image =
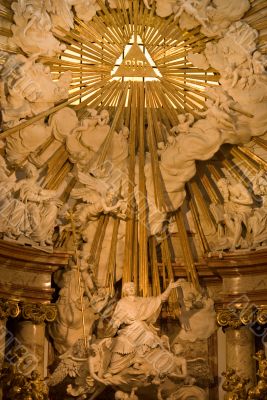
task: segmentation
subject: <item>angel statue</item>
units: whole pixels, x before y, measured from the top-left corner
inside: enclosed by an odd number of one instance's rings
[[[77,205],[75,213],[74,219],[81,227],[85,228],[88,221],[97,219],[102,212],[106,214],[111,213],[122,219],[126,219],[126,209],[127,203],[120,195],[119,190],[114,189],[107,181],[109,177],[97,178],[93,176],[87,175],[79,171],[77,174],[80,183],[81,183],[87,186],[83,188],[73,188],[71,195],[74,199],[83,200],[86,204],[82,203]]]
[[[195,18],[198,23],[205,27],[207,26],[208,19],[206,15],[201,15],[199,11],[199,6],[201,5],[199,0],[179,0],[177,4],[174,7],[174,9],[175,19],[180,18],[183,13],[184,12],[185,12],[189,15]]]

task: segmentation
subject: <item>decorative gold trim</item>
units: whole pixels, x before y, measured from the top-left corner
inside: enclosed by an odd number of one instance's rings
[[[20,309],[18,303],[14,301],[0,298],[0,318],[1,320],[6,319],[9,317],[15,318],[19,316],[20,312]]]
[[[249,306],[242,309],[237,308],[221,309],[217,311],[217,322],[219,326],[226,328],[232,328],[236,329],[242,326],[246,326],[252,324],[257,323],[260,325],[266,325],[267,321],[267,307],[261,307]]]
[[[57,314],[56,306],[51,304],[36,304],[32,303],[34,304],[26,304],[22,305],[22,317],[27,320],[30,320],[35,323],[53,322],[56,318]]]

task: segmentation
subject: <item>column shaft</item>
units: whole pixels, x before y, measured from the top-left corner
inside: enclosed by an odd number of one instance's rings
[[[255,354],[255,343],[254,336],[252,332],[249,328],[244,326],[237,329],[229,328],[226,329],[226,360],[227,368],[231,368],[235,369],[237,374],[244,378],[250,378],[250,383],[253,384],[255,383],[256,375],[256,364],[253,358]]]
[[[44,356],[45,334],[45,324],[43,323],[37,324],[31,321],[22,321],[17,324],[16,334],[16,338],[19,342],[21,346],[25,346],[27,350],[27,358],[25,355],[24,359],[25,363],[23,363],[26,369],[23,373],[28,373],[32,370],[36,369],[40,374],[42,379],[44,376]]]

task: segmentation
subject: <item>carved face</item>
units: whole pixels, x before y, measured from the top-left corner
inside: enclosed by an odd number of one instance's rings
[[[123,292],[125,296],[135,296],[136,294],[135,284],[132,282],[128,282],[123,285]]]
[[[109,120],[109,112],[107,110],[103,110],[100,112],[99,125],[101,125],[102,126],[108,124]]]

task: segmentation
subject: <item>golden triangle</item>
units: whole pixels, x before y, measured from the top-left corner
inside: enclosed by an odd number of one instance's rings
[[[155,72],[146,57],[141,50],[138,44],[134,43],[118,69],[114,75],[114,76],[119,77],[143,77],[158,78]]]

